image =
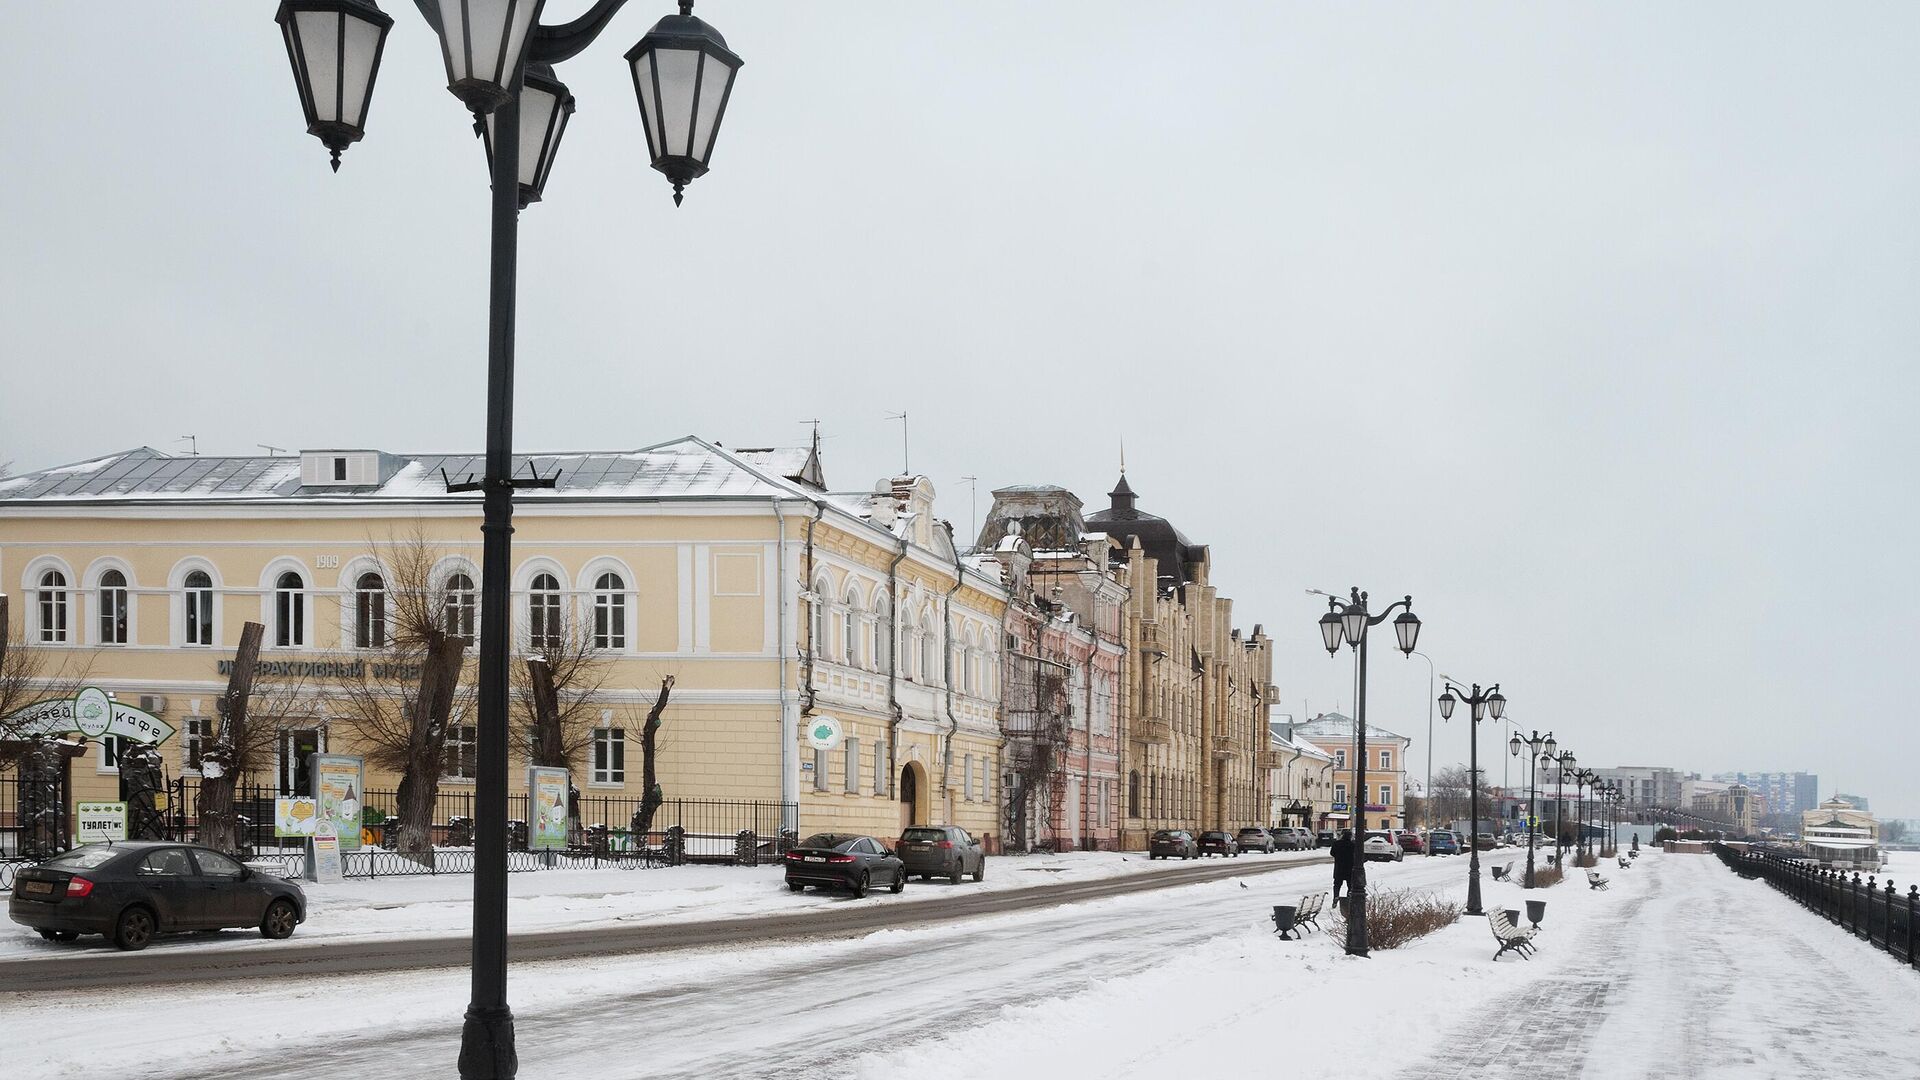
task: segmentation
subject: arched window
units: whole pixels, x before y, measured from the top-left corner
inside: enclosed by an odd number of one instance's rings
[[[889,674],[892,664],[890,606],[884,592],[876,596],[871,630],[870,667],[881,674]]]
[[[57,570],[44,571],[39,580],[38,594],[39,616],[38,640],[42,643],[64,643],[68,641],[68,583],[64,574]]]
[[[859,666],[859,630],[861,601],[857,589],[850,587],[845,597],[845,606],[841,618],[841,660],[851,666]]]
[[[355,584],[354,607],[354,647],[361,649],[380,649],[387,644],[386,588],[383,578],[376,572],[366,572],[359,576]]]
[[[624,650],[627,646],[627,600],[625,583],[617,573],[607,572],[598,576],[594,588],[594,645],[596,649]]]
[[[912,609],[903,606],[900,613],[901,623],[899,638],[901,644],[900,655],[900,677],[913,680],[918,644],[918,632]]]
[[[1140,774],[1137,769],[1129,772],[1127,803],[1127,816],[1139,818],[1141,812],[1140,799],[1141,793]]]
[[[305,611],[304,582],[299,572],[287,571],[279,574],[275,584],[275,645],[279,647],[305,647]]]
[[[830,658],[830,644],[828,618],[828,599],[831,594],[831,584],[825,577],[815,579],[812,590],[813,595],[809,607],[810,626],[809,649],[813,658],[817,660]]]
[[[477,603],[476,589],[472,577],[463,571],[456,571],[447,578],[444,591],[445,632],[451,636],[469,641],[474,640]]]
[[[183,582],[185,623],[185,644],[192,646],[209,646],[213,644],[213,605],[214,599],[211,577],[204,571],[196,570],[187,574]]]
[[[931,607],[923,608],[921,619],[923,630],[921,642],[921,666],[924,681],[930,685],[936,684],[939,667],[939,644]]]
[[[98,591],[99,643],[105,645],[120,645],[128,642],[129,598],[126,577],[120,570],[106,570],[100,577]]]
[[[564,631],[560,587],[557,578],[550,573],[541,572],[531,580],[529,592],[529,640],[532,648],[541,651],[558,651],[562,648]]]

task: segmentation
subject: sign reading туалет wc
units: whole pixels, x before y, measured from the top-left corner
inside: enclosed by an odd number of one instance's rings
[[[75,807],[76,841],[80,844],[87,844],[122,841],[126,841],[127,806],[126,802],[76,802]]]

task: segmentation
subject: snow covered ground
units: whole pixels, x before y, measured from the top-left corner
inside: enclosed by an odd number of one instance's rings
[[[848,901],[843,894],[812,890],[796,896],[784,890],[780,866],[757,867],[699,866],[645,869],[554,870],[509,874],[509,925],[515,931],[573,928],[632,921],[663,922],[747,917],[766,912],[822,911]],[[309,898],[309,916],[295,940],[463,935],[470,932],[472,875],[354,879],[330,885],[302,884]],[[1195,863],[1170,860],[1152,863],[1141,853],[1079,852],[1062,854],[989,858],[982,883],[912,882],[892,903],[923,901],[946,895],[950,887],[976,891],[1043,886],[1163,871]],[[29,929],[7,921],[0,931],[0,960],[109,955],[97,937],[75,944],[48,943]],[[250,930],[159,938],[150,949],[271,948],[276,946]],[[1242,856],[1245,861],[1294,861],[1315,857],[1314,851]]]
[[[524,1076],[763,1077],[1137,1077],[1253,1075],[1399,1077],[1760,1077],[1912,1075],[1920,1050],[1909,1007],[1920,977],[1707,856],[1647,855],[1600,893],[1573,879],[1549,890],[1539,957],[1496,962],[1484,919],[1468,919],[1406,948],[1350,959],[1332,932],[1281,943],[1265,924],[1270,905],[1326,888],[1323,866],[834,941],[516,966],[511,980]],[[97,994],[0,998],[0,1073],[10,1077],[121,1075],[231,1078],[448,1075],[468,990],[464,971],[247,984],[244,996],[200,986],[143,990],[141,1008]],[[1411,887],[1464,896],[1465,859],[1448,857],[1372,867],[1373,888]],[[1520,907],[1522,889],[1485,881],[1486,906]],[[72,1017],[110,1010],[115,1020],[76,1031]]]

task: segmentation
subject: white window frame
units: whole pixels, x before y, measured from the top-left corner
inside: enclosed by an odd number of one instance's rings
[[[1334,752],[1335,764],[1336,768],[1343,769],[1347,767],[1347,752],[1345,748],[1337,748]]]
[[[827,750],[816,746],[814,750],[813,765],[814,781],[813,786],[815,791],[824,792],[830,789],[828,772],[831,756]]]
[[[891,609],[883,591],[877,595],[871,621],[871,652],[869,668],[881,674],[888,674],[892,666],[891,645]]]
[[[845,738],[844,757],[844,766],[847,774],[844,779],[844,793],[856,795],[860,793],[861,761],[859,755],[859,738],[850,736]]]
[[[125,569],[117,565],[102,567],[95,578],[91,592],[95,600],[93,627],[95,644],[104,647],[122,647],[133,643],[133,579]],[[110,585],[107,580],[109,575],[116,575],[119,583]]]
[[[623,652],[628,650],[631,637],[631,611],[630,594],[625,575],[614,569],[601,569],[595,573],[593,581],[593,644],[596,649],[610,651]],[[610,577],[614,583],[611,587],[605,584]]]
[[[443,749],[441,783],[469,784],[477,780],[477,724],[461,723],[458,719],[449,723],[447,736]],[[472,767],[472,774],[464,774],[447,768],[448,758],[451,754],[457,761],[461,756],[456,752],[459,747],[469,747],[469,763]],[[460,737],[461,733],[467,733],[465,738]]]
[[[100,774],[116,774],[120,771],[119,762],[127,746],[134,745],[134,741],[122,736],[109,734],[101,736],[97,743],[98,749],[96,764],[96,772]]]
[[[38,645],[65,645],[73,642],[73,574],[67,567],[50,565],[33,568],[29,575],[32,586],[33,603],[31,609],[35,622],[33,640]],[[46,585],[48,575],[58,575],[59,585]],[[49,623],[49,613],[58,616]]]
[[[970,802],[974,800],[973,756],[969,754],[963,756],[963,799]]]
[[[478,609],[479,590],[476,575],[464,566],[458,566],[448,571],[442,582],[440,601],[442,606],[445,633],[477,642],[479,628]],[[467,586],[456,588],[453,584],[456,578],[464,579]]]
[[[360,651],[378,651],[385,648],[390,640],[389,588],[386,577],[377,567],[358,568],[353,576],[350,589],[351,599],[351,640],[353,648]],[[369,588],[364,584],[369,577],[378,583],[376,588]]]
[[[884,739],[875,739],[873,747],[874,796],[883,797],[888,794],[889,769],[886,752],[887,745]]]
[[[558,573],[540,568],[529,576],[524,605],[526,616],[528,650],[536,654],[565,648],[566,620],[566,586]],[[553,588],[545,588],[539,584],[543,579],[551,581]]]
[[[1393,770],[1393,749],[1381,749],[1379,752],[1379,768],[1383,770],[1389,771]]]
[[[590,785],[624,786],[626,782],[625,758],[626,744],[624,727],[602,726],[593,729],[590,750]]]
[[[1331,800],[1332,805],[1336,806],[1347,805],[1351,810],[1351,804],[1347,797],[1347,784],[1341,780],[1333,783],[1333,796]]]
[[[312,574],[302,566],[276,562],[268,568],[263,602],[268,630],[266,647],[274,649],[306,649],[312,639]],[[291,573],[300,583],[297,589],[283,587],[282,581]]]
[[[219,617],[220,597],[217,580],[211,570],[198,564],[185,568],[180,580],[181,617],[180,642],[186,648],[211,648],[219,643]],[[207,582],[206,587],[197,587],[191,583],[195,575],[203,576]]]

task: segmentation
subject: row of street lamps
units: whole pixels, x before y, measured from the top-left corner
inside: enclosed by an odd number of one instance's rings
[[[1368,608],[1368,594],[1354,587],[1346,599],[1314,588],[1308,592],[1327,598],[1328,610],[1318,621],[1325,649],[1334,656],[1344,643],[1356,652],[1356,703],[1353,790],[1359,793],[1357,806],[1365,806],[1367,758],[1366,682],[1368,630],[1386,619],[1396,609],[1403,609],[1393,622],[1399,648],[1405,656],[1413,656],[1422,622],[1413,614],[1410,594],[1375,615]],[[1535,888],[1535,840],[1537,836],[1537,771],[1543,767],[1558,778],[1555,803],[1555,864],[1560,864],[1560,816],[1564,784],[1575,783],[1580,796],[1578,809],[1579,851],[1588,854],[1588,796],[1606,808],[1608,826],[1602,837],[1601,857],[1608,855],[1621,793],[1617,786],[1580,765],[1572,751],[1562,751],[1552,733],[1532,732],[1523,739],[1516,729],[1508,745],[1513,757],[1526,753],[1528,768],[1528,851],[1524,887]],[[1478,725],[1485,720],[1502,721],[1507,701],[1497,683],[1484,689],[1476,682],[1463,691],[1451,676],[1443,676],[1446,688],[1437,701],[1442,719],[1448,721],[1461,703],[1468,706],[1470,717],[1470,819],[1467,915],[1482,915],[1478,839],[1479,810]],[[1364,858],[1357,849],[1348,881],[1347,953],[1365,956],[1369,950],[1366,916],[1366,875]],[[1356,845],[1365,832],[1360,814],[1350,811]]]
[[[483,496],[483,550],[478,687],[471,994],[457,1064],[461,1078],[505,1080],[517,1074],[514,1022],[507,1000],[507,788],[508,618],[512,495],[517,487],[553,487],[554,477],[515,477],[511,460],[518,212],[541,199],[575,102],[552,68],[590,46],[627,0],[595,0],[582,15],[561,24],[540,23],[545,0],[413,0],[438,39],[450,92],[470,110],[488,158],[492,191],[485,467],[481,481],[449,484],[449,491],[480,491]],[[706,173],[741,61],[715,29],[692,15],[692,0],[679,0],[679,12],[663,17],[626,53],[653,170],[663,173],[679,206],[685,186]],[[342,152],[361,139],[391,20],[372,0],[282,0],[277,14],[308,130],[329,150],[336,173]]]

